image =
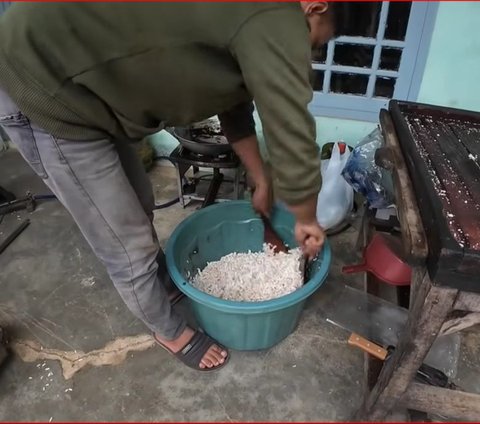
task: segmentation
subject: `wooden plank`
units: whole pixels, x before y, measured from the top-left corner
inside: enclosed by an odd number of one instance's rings
[[[419,116],[413,119],[410,114],[407,120],[415,145],[407,144],[414,153],[420,152],[410,165],[415,167],[413,173],[418,183],[425,183],[425,187],[416,186],[416,191],[418,202],[422,208],[422,212],[429,210],[434,220],[427,227],[427,232],[436,232],[440,238],[436,239],[430,238],[430,249],[438,251],[449,247],[457,254],[463,254],[459,245],[468,247],[470,243],[470,238],[477,234],[475,223],[478,219],[477,205],[480,199],[476,199],[475,192],[480,189],[480,183],[475,183],[475,179],[480,177],[474,174],[473,169],[480,175],[480,170],[473,161],[468,158],[468,154],[461,144],[457,139],[451,140],[451,132],[440,118],[434,125],[429,115]],[[443,254],[441,259],[445,261],[450,254]],[[465,174],[460,169],[469,169],[469,173]],[[454,237],[455,243],[449,242],[449,237]],[[473,184],[471,188],[467,182],[470,178]],[[433,245],[434,239],[439,246]],[[423,206],[421,198],[425,199]],[[415,174],[418,169],[419,175]]]
[[[480,395],[475,394],[416,383],[412,383],[401,399],[400,403],[410,409],[433,413],[450,418],[455,419],[473,421],[480,421]]]
[[[381,110],[380,115],[380,120],[385,141],[385,146],[389,149],[391,161],[393,166],[391,170],[394,184],[395,196],[396,203],[402,230],[402,237],[406,250],[406,255],[412,264],[422,264],[428,256],[428,247],[424,230],[413,189],[408,170],[406,166],[393,123],[387,110]]]
[[[480,312],[480,294],[464,291],[460,291],[454,306],[454,310],[459,310],[473,312]]]
[[[462,184],[462,189],[467,188],[476,205],[480,205],[480,168],[476,162],[469,157],[469,152],[466,147],[462,142],[463,134],[459,134],[452,130],[456,128],[454,124],[450,124],[443,122],[438,122],[435,128],[441,131],[441,136],[436,136],[431,132],[432,139],[435,140],[446,158],[448,158],[448,163],[451,172],[458,176]],[[478,218],[478,212],[474,215]],[[466,128],[462,131],[466,132]]]
[[[471,132],[466,134],[461,134],[462,138],[462,141],[464,145],[472,155],[471,159],[475,161],[479,167],[480,165],[480,125],[476,129],[475,133]]]
[[[417,290],[416,297],[405,328],[399,340],[398,345],[391,358],[383,368],[377,383],[356,415],[356,419],[363,420],[381,420],[388,414],[403,395],[414,378],[417,371],[427,355],[456,299],[458,290],[433,287],[427,273],[421,285]]]

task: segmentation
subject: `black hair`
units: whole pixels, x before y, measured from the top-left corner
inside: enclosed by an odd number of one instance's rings
[[[336,37],[344,35],[357,35],[355,34],[359,29],[357,27],[360,22],[364,22],[366,17],[372,16],[372,8],[377,8],[376,2],[372,2],[350,1],[330,1],[329,6],[333,22],[334,30],[334,36]]]

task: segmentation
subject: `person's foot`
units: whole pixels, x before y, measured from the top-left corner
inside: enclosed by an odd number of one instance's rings
[[[213,345],[206,351],[199,364],[200,369],[217,367],[225,362],[228,352],[215,344],[211,344]],[[190,341],[195,333],[193,329],[186,327],[182,334],[176,339],[172,341],[166,340],[157,333],[155,333],[155,337],[166,347],[174,353],[177,353],[183,349]]]

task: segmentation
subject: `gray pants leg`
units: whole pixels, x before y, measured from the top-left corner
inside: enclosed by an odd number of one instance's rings
[[[141,162],[129,146],[115,143],[107,139],[92,141],[73,141],[57,139],[29,121],[7,95],[0,90],[0,124],[18,148],[25,159],[69,211],[98,258],[103,262],[116,288],[129,309],[151,329],[168,339],[176,339],[186,327],[186,321],[172,310],[165,288],[158,277],[165,274],[165,269],[160,269],[156,258],[163,258],[151,221],[153,202],[153,195],[148,178],[144,172],[138,172]]]
[[[141,204],[150,221],[153,222],[154,215],[153,213],[155,202],[152,185],[141,160],[130,143],[123,141],[119,141],[114,144],[125,173]],[[158,270],[157,274],[161,283],[170,291],[175,287],[168,273],[165,256],[163,250],[159,247],[157,257]],[[157,234],[152,224],[153,235],[157,244],[158,244]]]

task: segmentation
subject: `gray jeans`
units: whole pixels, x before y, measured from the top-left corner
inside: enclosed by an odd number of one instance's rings
[[[152,330],[169,339],[176,339],[186,327],[186,321],[172,309],[165,288],[169,278],[167,273],[164,255],[160,247],[152,224],[154,200],[151,184],[140,159],[131,146],[126,141],[114,141],[107,139],[92,141],[71,141],[56,138],[28,120],[6,93],[0,90],[0,124],[26,160],[70,213],[95,253],[105,266],[118,292],[132,313],[141,320]]]

